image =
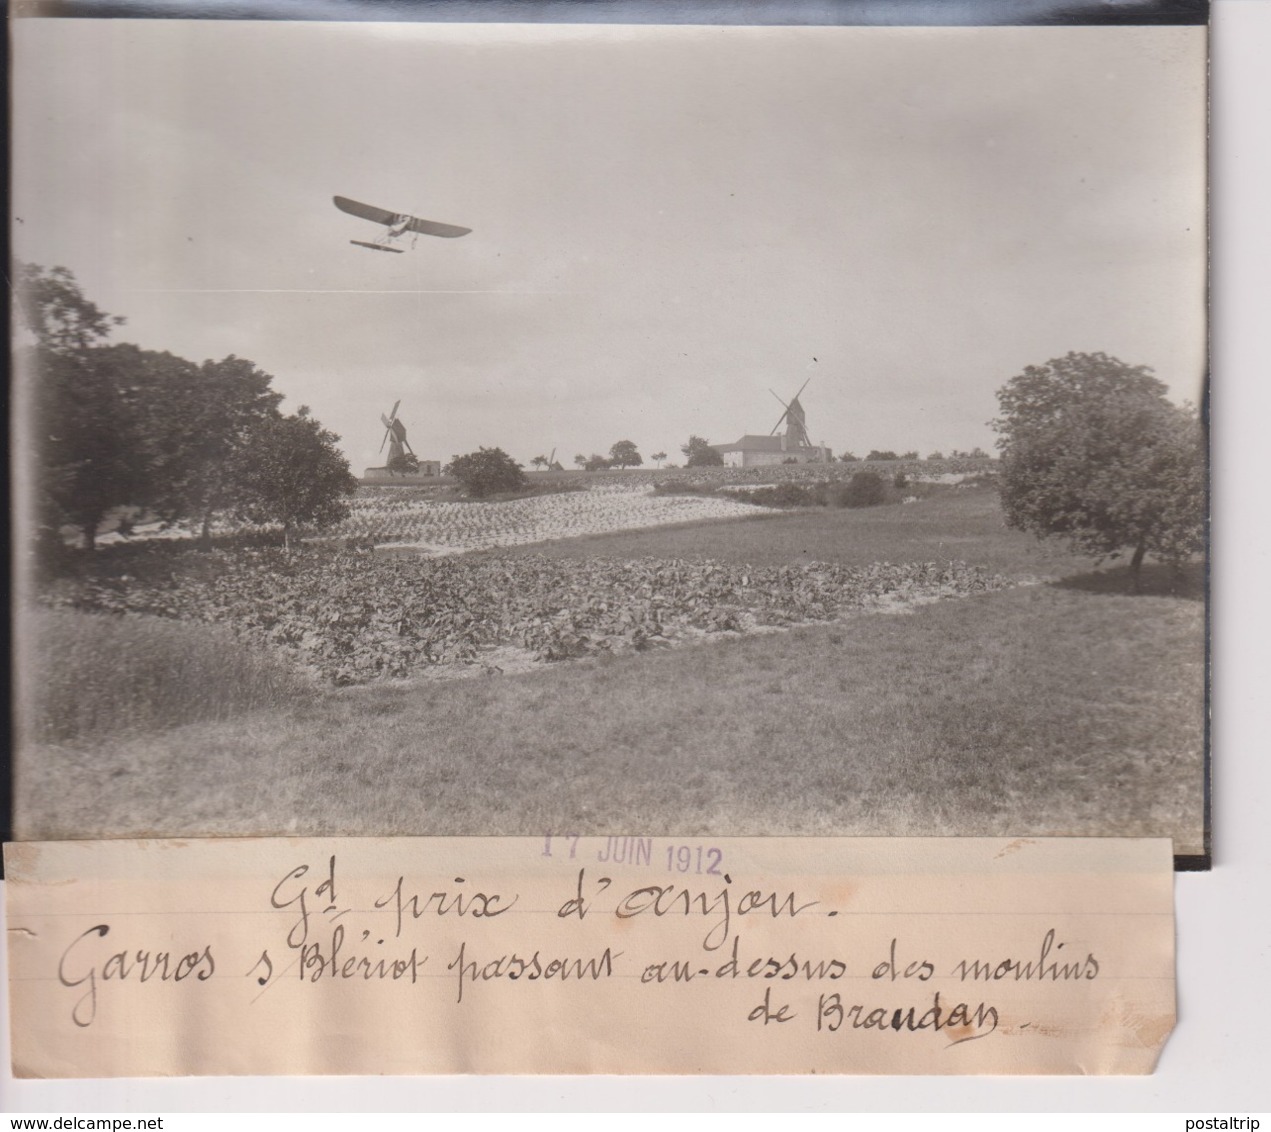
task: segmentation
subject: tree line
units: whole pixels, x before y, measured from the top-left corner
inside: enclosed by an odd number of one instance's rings
[[[643,459],[632,441],[624,440],[612,446],[609,456],[577,454],[574,458],[575,465],[582,470],[591,471],[642,466]],[[685,458],[685,468],[719,467],[724,466],[724,457],[705,438],[693,434],[680,449]],[[894,451],[870,450],[864,461],[879,461],[920,460],[919,454],[916,450],[898,454]],[[969,452],[952,451],[951,458],[990,459],[989,454],[978,447]],[[547,469],[551,463],[547,457],[537,456],[530,462],[535,466]],[[650,458],[660,467],[667,457],[667,452],[654,452]],[[844,452],[839,459],[843,462],[860,462],[861,458],[850,452]],[[944,460],[945,456],[940,451],[927,455],[927,460]],[[551,466],[556,470],[561,470],[558,463]]]
[[[281,526],[285,542],[298,527],[326,525],[343,518],[357,482],[336,445],[339,437],[322,427],[304,405],[291,415],[279,410],[283,395],[272,388],[272,377],[249,360],[233,356],[196,363],[172,354],[107,340],[124,319],[104,312],[85,296],[70,269],[19,263],[15,291],[20,320],[34,341],[18,349],[18,370],[29,391],[30,427],[35,459],[34,505],[40,538],[46,546],[61,546],[61,530],[73,526],[85,548],[92,549],[106,518],[117,514],[144,514],[167,525],[186,524],[198,527],[205,541],[217,516]]]

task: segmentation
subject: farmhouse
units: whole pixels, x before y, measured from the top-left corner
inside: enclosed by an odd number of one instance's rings
[[[833,459],[829,447],[801,444],[790,444],[786,434],[772,436],[746,435],[733,444],[710,446],[723,456],[725,465],[742,467],[790,463],[829,463]]]
[[[784,401],[785,410],[769,435],[744,435],[735,444],[711,445],[723,458],[725,465],[742,467],[794,463],[829,463],[834,460],[829,447],[811,444],[807,430],[805,412],[797,394],[787,405]],[[777,433],[784,422],[784,432]]]
[[[388,466],[365,467],[362,479],[364,483],[410,483],[440,477],[442,465],[440,461],[432,460],[418,460],[415,469],[397,470]]]

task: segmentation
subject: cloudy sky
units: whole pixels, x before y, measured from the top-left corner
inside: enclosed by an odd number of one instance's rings
[[[803,400],[812,437],[841,450],[990,448],[995,389],[1024,367],[1070,351],[1101,351],[1154,368],[1178,400],[1198,398],[1204,347],[1204,28],[739,28],[13,20],[13,246],[18,259],[70,267],[94,302],[128,319],[115,338],[199,360],[239,354],[272,373],[290,408],[305,403],[338,434],[355,469],[378,462],[379,416],[399,398],[415,452],[433,459],[497,444],[524,462],[555,447],[563,464],[624,439],[674,457],[691,432],[721,443],[774,426],[785,398],[810,378]],[[458,241],[426,238],[398,257],[351,246],[383,230],[334,209],[333,194],[474,229]]]

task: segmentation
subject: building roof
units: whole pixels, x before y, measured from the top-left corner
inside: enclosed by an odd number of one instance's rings
[[[769,452],[779,452],[787,450],[784,444],[784,437],[777,435],[745,435],[733,444],[719,444],[710,446],[722,453],[732,451]]]
[[[710,447],[721,453],[736,451],[747,452],[794,452],[801,449],[822,447],[817,445],[801,445],[792,443],[781,435],[748,435],[743,436],[734,444],[715,444]]]

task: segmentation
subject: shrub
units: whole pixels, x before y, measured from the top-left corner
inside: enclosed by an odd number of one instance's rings
[[[716,467],[724,465],[724,460],[722,455],[710,445],[707,439],[693,435],[681,449],[687,459],[685,466],[689,468],[704,467]]]
[[[717,484],[710,481],[692,481],[680,479],[673,479],[656,483],[653,490],[655,495],[682,495],[715,496],[721,494]],[[741,493],[728,493],[726,497],[735,498]]]
[[[445,470],[446,474],[451,475],[458,479],[469,496],[481,498],[504,492],[516,491],[524,487],[527,481],[521,466],[500,448],[481,447],[478,452],[462,456],[455,456]]]
[[[736,497],[753,504],[777,508],[811,507],[824,505],[826,500],[825,484],[806,485],[789,482],[785,482],[774,486],[733,493]]]
[[[885,502],[885,489],[883,480],[876,472],[862,471],[854,474],[849,482],[838,491],[835,501],[839,507],[856,508],[880,505]]]

